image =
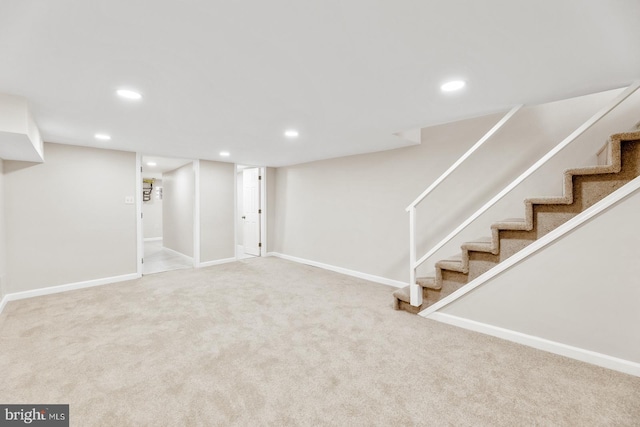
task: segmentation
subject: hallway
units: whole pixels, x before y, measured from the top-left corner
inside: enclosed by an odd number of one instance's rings
[[[189,257],[172,250],[163,247],[163,240],[157,240],[153,241],[144,241],[144,255],[143,274],[150,274],[168,271],[172,270],[192,268],[193,266],[193,260]]]

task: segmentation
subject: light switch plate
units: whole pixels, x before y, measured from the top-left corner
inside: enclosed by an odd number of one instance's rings
[[[135,200],[133,196],[126,196],[125,199],[125,204],[134,204]]]

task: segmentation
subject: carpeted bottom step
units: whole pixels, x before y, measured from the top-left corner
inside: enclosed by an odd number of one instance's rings
[[[397,305],[397,306],[396,310],[400,310],[405,311],[412,314],[417,314],[424,309],[422,306],[418,307],[413,306],[410,304],[406,302],[402,301],[397,301],[396,299]]]
[[[423,294],[423,302],[421,306],[417,307],[410,305],[410,286],[403,287],[405,288],[398,289],[393,292],[394,302],[394,309],[399,310],[403,310],[411,313],[416,314],[441,299],[443,290],[436,290],[425,287],[422,288]],[[444,291],[447,296],[453,289],[445,289]],[[434,278],[422,278],[429,280]]]
[[[406,286],[406,287],[398,289],[393,292],[394,301],[395,301],[394,305],[394,309],[400,309],[398,305],[398,303],[402,302],[409,303],[410,301],[410,286]]]
[[[427,297],[427,289],[423,287],[423,304],[418,307],[412,306],[410,303],[410,286],[406,286],[393,292],[394,300],[394,309],[406,311],[413,314],[416,314],[423,310],[428,304],[426,299]]]

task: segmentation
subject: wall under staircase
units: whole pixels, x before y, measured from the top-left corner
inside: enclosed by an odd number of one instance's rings
[[[636,192],[550,245],[443,308],[432,316],[436,319],[543,348],[547,345],[562,353],[563,347],[569,356],[640,375],[640,311],[638,306],[640,299],[640,222],[637,217],[640,210],[640,191]]]
[[[486,282],[474,281],[472,285],[461,289],[463,296],[451,301],[450,297],[424,311],[432,302],[426,302],[420,309],[423,316],[518,342],[640,376],[640,342],[637,330],[640,318],[637,304],[640,299],[640,268],[636,265],[640,250],[640,227],[635,223],[640,202],[639,178],[623,188],[625,197],[533,255],[491,278]],[[635,143],[626,143],[627,180],[637,176],[637,146],[638,132],[623,134]],[[596,192],[616,189],[619,178],[615,174],[603,179],[593,176],[594,182],[602,181],[601,189],[593,188]],[[637,95],[635,100],[624,105],[622,114],[612,117],[628,119],[639,113]],[[580,146],[597,154],[593,148],[594,138],[588,132],[586,136],[592,140]],[[633,122],[627,122],[625,126],[620,126],[618,132],[633,129]],[[598,124],[597,132],[607,125],[606,121]],[[598,162],[602,164],[603,156],[597,155]],[[584,173],[592,173],[595,169],[587,168]]]

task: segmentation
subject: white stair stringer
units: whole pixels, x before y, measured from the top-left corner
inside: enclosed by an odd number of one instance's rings
[[[640,189],[640,177],[636,177],[625,185],[613,192],[582,212],[578,214],[566,222],[530,244],[521,250],[442,299],[436,302],[418,313],[420,316],[430,318],[430,315],[434,313],[487,282],[494,277],[542,249],[584,223]]]

